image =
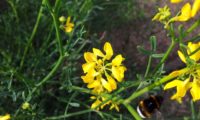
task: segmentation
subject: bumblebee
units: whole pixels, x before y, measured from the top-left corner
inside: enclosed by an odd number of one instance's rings
[[[140,101],[137,107],[137,111],[139,115],[143,118],[150,118],[155,111],[158,110],[159,110],[160,107],[163,101],[163,97],[157,95],[155,96],[152,95],[148,98]]]

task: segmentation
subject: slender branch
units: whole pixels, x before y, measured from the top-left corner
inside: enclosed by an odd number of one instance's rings
[[[45,2],[45,0],[42,0],[42,5],[41,3],[40,9],[38,14],[37,19],[32,32],[30,38],[29,37],[28,42],[26,46],[23,54],[22,59],[20,63],[20,69],[22,69],[24,62],[26,56],[28,52],[28,50],[31,44],[36,33],[37,29],[39,25],[40,20],[42,16],[42,14],[44,7],[43,6]]]
[[[128,110],[136,120],[143,120],[141,118],[132,106],[129,105],[131,104],[124,103],[123,104]]]
[[[83,114],[94,111],[95,110],[89,109],[85,110],[72,113],[69,113],[65,115],[58,116],[52,117],[48,117],[42,120],[53,120],[66,118],[79,115]]]

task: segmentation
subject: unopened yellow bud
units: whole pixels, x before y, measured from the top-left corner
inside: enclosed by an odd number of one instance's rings
[[[63,16],[59,17],[59,19],[60,22],[65,22],[66,20],[67,19]]]

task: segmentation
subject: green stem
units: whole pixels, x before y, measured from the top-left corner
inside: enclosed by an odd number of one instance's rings
[[[191,100],[190,102],[192,114],[191,113],[192,119],[192,120],[196,120],[195,108],[194,107],[194,102]]]
[[[42,120],[53,120],[66,118],[79,115],[83,114],[94,111],[95,110],[89,109],[88,110],[78,111],[80,112],[69,113],[65,115],[58,116],[52,117],[48,117]]]
[[[169,47],[161,60],[154,70],[153,72],[155,75],[156,72],[166,60],[168,57],[170,53],[173,49],[175,45],[175,41],[173,38],[172,41]]]
[[[19,23],[19,17],[15,6],[13,2],[13,0],[7,0],[7,1],[10,5],[13,11],[16,18],[16,21],[18,25]]]
[[[138,97],[146,92],[147,92],[156,87],[157,86],[158,86],[168,81],[181,75],[187,73],[185,72],[189,71],[189,68],[183,68],[183,69],[176,71],[173,72],[167,76],[164,77],[158,81],[140,90],[136,92],[135,92],[129,97],[123,101],[120,101],[124,103],[129,103],[134,99]]]
[[[123,104],[128,110],[136,120],[143,120],[141,118],[132,106],[129,105],[131,104],[124,103]]]
[[[185,36],[186,36],[190,33],[200,25],[200,19],[198,20],[189,28],[188,29],[186,32]]]
[[[54,67],[45,78],[43,78],[41,82],[39,82],[36,86],[38,87],[45,83],[46,81],[50,79],[50,77],[52,77],[55,73],[59,67],[62,63],[62,61],[63,61],[65,57],[61,57],[63,56],[59,57],[59,58],[55,66]]]
[[[39,25],[40,20],[42,16],[42,14],[44,7],[43,6],[45,2],[45,0],[42,0],[42,5],[41,3],[40,9],[38,14],[37,19],[32,32],[30,38],[29,37],[28,42],[26,46],[23,54],[22,59],[20,63],[20,69],[22,69],[24,62],[26,56],[28,52],[28,50],[31,44],[36,33],[37,29]]]
[[[64,56],[64,51],[62,43],[60,34],[59,23],[58,18],[56,13],[57,11],[55,13],[55,10],[51,10],[51,13],[53,20],[56,32],[56,35],[57,39],[56,39],[58,43],[58,45],[60,56]],[[48,7],[49,9],[53,8],[50,6],[50,4],[48,0],[45,0],[45,3]],[[59,3],[57,2],[56,2],[57,4]],[[56,6],[55,8],[57,8]]]
[[[37,84],[36,85],[32,90],[30,94],[29,93],[29,97],[26,98],[29,99],[32,95],[37,89],[37,88],[41,86],[49,80],[56,72],[62,63],[65,57],[64,55],[64,51],[63,46],[61,40],[59,29],[58,21],[55,13],[53,12],[51,12],[52,17],[54,22],[54,24],[56,31],[56,39],[58,43],[58,47],[60,55],[60,56],[57,62],[56,63],[56,64],[50,72]],[[44,0],[44,4],[46,4],[50,9],[51,7],[48,0]],[[55,7],[56,9],[56,6]]]

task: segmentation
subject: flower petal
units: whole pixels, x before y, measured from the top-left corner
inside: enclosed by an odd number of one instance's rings
[[[113,50],[111,44],[108,42],[107,41],[104,45],[104,50],[106,54],[106,56],[105,56],[107,60],[111,60],[109,59],[111,58],[113,54]]]
[[[182,97],[180,97],[176,94],[175,94],[169,99],[174,100],[176,100],[180,103],[182,103]]]
[[[84,59],[85,59],[87,63],[97,61],[97,59],[95,55],[93,53],[89,52],[85,52],[84,55]]]
[[[181,0],[172,0],[169,2],[174,3],[179,3],[183,1]]]
[[[192,10],[191,16],[194,17],[200,9],[200,0],[195,0],[193,5]]]
[[[3,116],[0,116],[0,120],[10,120],[11,116],[10,118],[10,114],[7,114]]]
[[[200,85],[199,80],[194,79],[196,80],[193,81],[192,87],[190,91],[191,94],[193,98],[193,101],[200,100],[200,92],[199,94],[200,89]]]
[[[102,57],[106,56],[99,50],[99,49],[93,48],[93,51],[94,55]]]
[[[110,85],[113,91],[114,90],[117,88],[117,84],[115,80],[110,76],[108,74],[107,78],[108,82]]]
[[[91,106],[92,109],[96,108],[98,105],[102,103],[101,101],[97,99]],[[99,110],[99,107],[96,109]]]
[[[117,55],[112,61],[112,65],[116,66],[120,66],[122,62],[124,59],[122,56],[123,55]]]
[[[90,71],[94,70],[95,64],[96,63],[92,62],[90,63],[86,63],[82,65],[82,70],[83,68],[84,73],[90,72]]]
[[[191,59],[195,61],[198,61],[200,58],[200,50],[198,50],[200,47],[200,46],[197,42],[196,44],[194,43],[189,42],[188,45],[188,50],[187,51],[188,55],[192,54],[190,53],[196,52],[190,56],[189,56],[190,58]],[[199,51],[196,51],[197,50]]]
[[[168,83],[164,86],[164,90],[172,88],[178,86],[182,85],[183,81],[179,80],[174,80]]]
[[[184,55],[181,51],[178,50],[178,55],[182,62],[186,63],[186,59]]]
[[[111,86],[105,79],[101,78],[101,82],[103,86],[107,91],[108,89],[108,92],[111,92],[112,90]]]
[[[116,67],[112,66],[112,73],[115,79],[117,79],[118,82],[121,82],[123,80],[124,76],[124,72],[126,71],[126,67],[122,66]]]
[[[94,80],[93,82],[88,84],[87,87],[90,88],[94,88],[100,86],[101,84],[99,80]]]
[[[181,15],[179,16],[174,17],[173,19],[176,21],[186,21],[190,19],[191,17],[191,5],[188,3],[187,3],[182,7],[181,11]]]

